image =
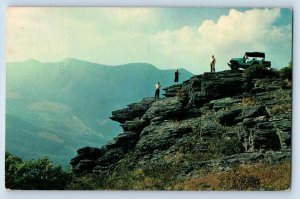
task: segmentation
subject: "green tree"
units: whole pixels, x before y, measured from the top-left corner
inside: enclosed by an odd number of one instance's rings
[[[291,62],[293,61],[289,62],[288,67],[285,67],[279,70],[280,77],[283,79],[292,80],[292,69],[293,63]]]
[[[11,189],[34,190],[34,189],[41,190],[60,190],[65,189],[66,185],[71,181],[71,173],[63,170],[61,166],[57,165],[53,165],[53,163],[47,158],[35,160],[22,161],[22,159],[16,156],[6,152],[5,157],[5,184],[6,188]]]

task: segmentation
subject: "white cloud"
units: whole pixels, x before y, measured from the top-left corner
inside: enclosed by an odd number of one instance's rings
[[[223,15],[215,22],[211,20],[205,20],[198,28],[184,27],[180,30],[163,32],[156,35],[156,39],[162,54],[166,55],[166,62],[176,65],[177,62],[181,65],[185,63],[190,70],[196,73],[204,72],[209,70],[209,65],[210,57],[213,53],[217,58],[217,70],[222,70],[229,69],[227,63],[231,57],[242,57],[245,51],[262,51],[266,52],[266,57],[271,60],[274,66],[284,67],[291,60],[291,26],[274,26],[273,24],[280,15],[280,9],[254,9],[243,12],[231,9],[228,15]]]
[[[130,8],[43,8],[8,8],[7,45],[7,61],[17,61],[32,58],[44,61],[58,61],[66,57],[74,57],[80,59],[88,60],[106,64],[119,64],[126,63],[140,57],[128,57],[120,51],[125,51],[130,54],[134,53],[138,53],[141,47],[137,40],[147,37],[146,33],[150,25],[155,23],[155,10],[151,8],[142,8],[138,9]],[[122,60],[122,57],[127,58]]]
[[[242,12],[231,8],[228,14],[220,17],[217,21],[205,20],[195,27],[185,26],[180,29],[163,31],[164,23],[162,14],[159,10],[152,8],[100,8],[91,8],[87,9],[75,8],[13,8],[8,11],[7,46],[7,60],[12,61],[33,58],[42,61],[59,61],[66,57],[71,57],[109,65],[114,65],[135,62],[145,62],[153,64],[161,68],[171,68],[184,67],[194,73],[201,73],[209,70],[210,55],[215,54],[217,59],[216,70],[228,70],[227,63],[231,57],[241,57],[245,51],[266,51],[266,56],[274,65],[282,67],[290,61],[291,51],[291,25],[283,26],[275,26],[274,22],[280,17],[280,9],[253,9]]]
[[[231,9],[228,16],[221,16],[216,23],[210,20],[204,21],[201,25],[198,30],[202,37],[211,41],[218,44],[218,43],[222,42],[222,44],[235,44],[239,42],[246,43],[254,41],[255,39],[259,39],[264,38],[265,34],[268,32],[275,20],[279,17],[280,9],[255,9],[243,12],[240,12],[234,9]]]

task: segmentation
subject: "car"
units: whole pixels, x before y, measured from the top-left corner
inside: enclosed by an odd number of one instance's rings
[[[261,52],[246,52],[243,58],[232,58],[229,62],[228,64],[229,66],[232,70],[245,69],[251,66],[256,65],[260,65],[264,67],[270,68],[271,66],[271,62],[269,61],[265,61],[265,53]]]

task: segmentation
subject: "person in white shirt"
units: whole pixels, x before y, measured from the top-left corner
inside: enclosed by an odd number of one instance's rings
[[[211,72],[215,72],[215,66],[216,60],[214,56],[215,55],[212,55],[210,64],[211,70]]]
[[[159,98],[160,90],[160,84],[158,81],[155,85],[155,98]]]

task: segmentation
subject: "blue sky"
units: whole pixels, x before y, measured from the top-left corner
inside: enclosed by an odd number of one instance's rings
[[[227,63],[231,57],[242,57],[245,51],[261,51],[266,52],[266,59],[271,60],[274,67],[279,68],[286,66],[291,59],[292,37],[292,13],[291,9],[266,8],[142,8],[10,8],[7,13],[7,61],[20,61],[33,58],[43,62],[55,62],[70,57],[108,65],[116,65],[137,62],[143,62],[150,63],[161,69],[184,68],[196,74],[208,71],[209,67],[210,56],[214,54],[217,60],[216,67],[217,71],[229,69]]]

